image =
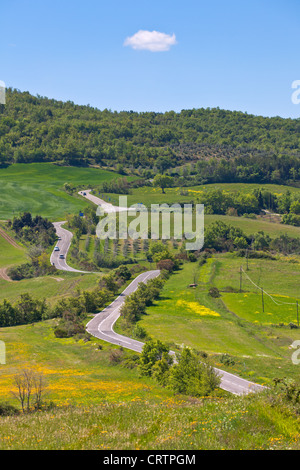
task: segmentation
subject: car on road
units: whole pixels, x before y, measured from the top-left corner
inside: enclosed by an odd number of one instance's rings
[[[54,251],[60,251],[60,249],[57,245],[54,249]]]
[[[60,254],[59,257],[60,259],[64,259],[64,255],[62,254]]]

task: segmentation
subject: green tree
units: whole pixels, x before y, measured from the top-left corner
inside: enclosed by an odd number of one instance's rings
[[[169,373],[168,385],[175,393],[193,396],[205,396],[211,393],[220,383],[220,379],[210,364],[203,358],[193,352],[188,348],[184,348],[179,356],[178,354],[177,363],[174,364]]]
[[[142,375],[148,376],[152,376],[153,371],[153,367],[156,366],[155,370],[158,375],[157,365],[158,361],[168,361],[167,356],[169,354],[169,350],[168,346],[159,340],[152,339],[147,341],[143,347],[139,362],[140,371]]]
[[[300,201],[298,200],[296,200],[292,202],[290,208],[290,212],[297,215],[300,215]]]
[[[173,182],[173,178],[167,175],[164,175],[158,174],[154,177],[153,182],[153,186],[158,187],[159,187],[162,189],[162,193],[165,193],[165,188],[170,187],[171,187]]]

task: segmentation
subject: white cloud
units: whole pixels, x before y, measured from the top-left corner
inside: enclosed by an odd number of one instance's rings
[[[129,46],[136,50],[148,50],[154,52],[168,51],[173,45],[177,44],[176,38],[175,34],[170,35],[156,31],[152,31],[140,30],[131,37],[127,37],[124,43],[125,46]]]

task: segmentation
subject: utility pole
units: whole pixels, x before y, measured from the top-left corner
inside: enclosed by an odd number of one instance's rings
[[[299,328],[299,323],[298,308],[298,301],[296,301],[297,311],[297,324]]]
[[[242,291],[242,266],[240,266],[240,294]]]
[[[261,288],[262,298],[262,309],[264,313],[264,301],[263,292],[263,288]]]

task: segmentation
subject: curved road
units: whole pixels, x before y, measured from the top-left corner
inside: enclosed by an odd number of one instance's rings
[[[113,327],[120,315],[120,309],[125,299],[125,297],[133,293],[138,288],[139,282],[147,283],[148,280],[157,277],[161,271],[155,270],[151,271],[148,271],[137,276],[115,300],[101,312],[95,315],[93,319],[86,325],[86,330],[92,335],[98,338],[111,343],[136,351],[140,353],[144,345],[144,343],[137,341],[114,332]]]
[[[120,309],[124,301],[126,296],[131,294],[137,289],[140,282],[147,283],[148,280],[159,275],[159,270],[154,270],[143,273],[136,277],[123,292],[120,296],[115,299],[112,303],[101,312],[95,315],[91,321],[87,324],[86,329],[91,335],[107,342],[141,353],[144,343],[121,335],[114,332],[113,327],[120,315]],[[237,376],[214,367],[215,372],[219,375],[221,379],[220,388],[237,395],[247,394],[251,392],[262,391],[264,387],[241,378]],[[170,351],[170,354],[174,355],[174,351]]]
[[[78,193],[78,194],[94,203],[94,204],[99,205],[103,208],[105,212],[109,213],[114,212],[115,212],[125,211],[129,209],[126,207],[115,206],[110,203],[108,203],[102,199],[98,197],[91,194],[91,190],[83,190]]]
[[[75,272],[88,273],[87,271],[83,271],[77,270],[73,268],[68,265],[66,259],[73,235],[71,232],[63,228],[62,229],[62,225],[66,223],[66,221],[60,222],[54,222],[53,224],[56,230],[57,235],[59,239],[56,244],[60,251],[53,250],[50,259],[51,264],[55,266],[59,270]],[[62,254],[64,257],[62,260],[60,257]]]
[[[148,280],[158,276],[160,271],[154,270],[143,273],[136,277],[114,301],[101,312],[95,315],[86,326],[86,330],[93,336],[105,341],[140,353],[144,345],[142,342],[115,333],[113,329],[115,323],[120,315],[120,309],[127,295],[129,295],[137,289],[140,282],[147,283]],[[239,395],[262,391],[265,387],[243,379],[235,375],[216,368],[213,368],[221,378],[220,388],[234,394]],[[60,249],[58,252],[54,251],[51,256],[51,263],[55,265],[57,269],[68,271],[87,273],[86,271],[80,271],[68,266],[66,259],[72,237],[72,233],[61,227],[65,222],[54,222],[57,234],[61,239],[57,243]],[[90,189],[79,193],[97,205],[104,206],[106,211],[111,212],[121,210],[127,210],[124,208],[119,208],[107,203],[101,199],[90,194]],[[64,254],[64,259],[59,258],[59,254]],[[176,353],[169,351],[173,355]]]

